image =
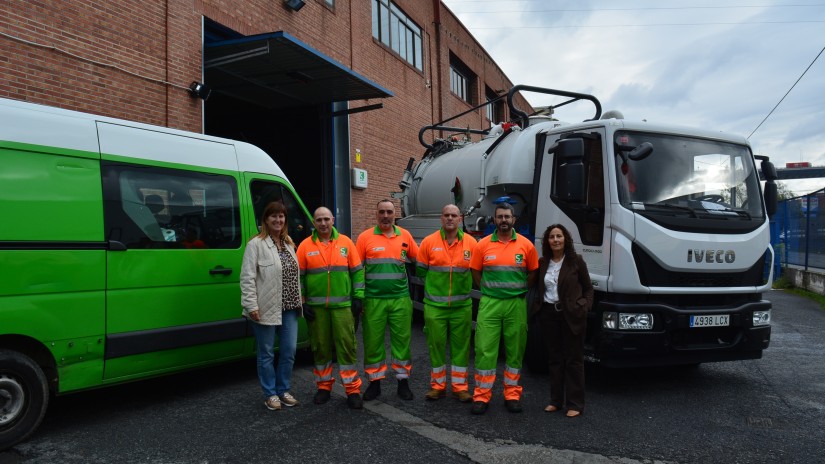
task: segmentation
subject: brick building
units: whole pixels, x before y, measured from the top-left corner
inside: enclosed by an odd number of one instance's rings
[[[78,0],[0,0],[0,97],[27,101],[247,141],[262,147],[283,168],[310,210],[323,203],[334,208],[340,230],[357,232],[373,224],[375,203],[394,192],[410,157],[420,158],[424,150],[418,140],[419,129],[469,109],[513,86],[502,71],[451,12],[438,0],[110,0],[106,1]],[[506,105],[499,103],[481,108],[449,123],[458,127],[485,128],[508,117]],[[351,168],[367,170],[368,188],[352,188]],[[207,101],[192,95],[189,88],[192,82],[205,83],[212,91]],[[518,106],[529,109],[527,102],[519,97]]]

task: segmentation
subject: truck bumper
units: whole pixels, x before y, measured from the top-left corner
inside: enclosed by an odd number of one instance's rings
[[[687,309],[652,303],[636,304],[600,302],[591,326],[593,337],[589,338],[588,354],[607,367],[660,366],[762,358],[762,351],[769,346],[771,326],[753,326],[753,311],[771,310],[771,302],[763,300],[748,302],[736,307]],[[651,313],[654,318],[654,329],[645,331],[633,330],[613,330],[602,327],[602,314],[608,311],[622,313]],[[690,315],[715,315],[730,314],[730,325],[725,327],[689,327]]]

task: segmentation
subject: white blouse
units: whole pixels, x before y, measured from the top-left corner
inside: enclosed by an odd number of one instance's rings
[[[551,303],[555,303],[559,301],[558,286],[558,277],[564,258],[563,256],[560,261],[555,262],[551,259],[549,260],[549,264],[546,272],[544,276],[545,289],[544,296],[544,302]]]

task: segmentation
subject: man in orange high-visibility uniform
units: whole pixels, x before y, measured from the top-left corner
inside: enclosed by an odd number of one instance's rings
[[[411,400],[413,395],[409,387],[408,380],[411,370],[411,354],[410,350],[412,315],[413,308],[409,292],[405,263],[416,259],[418,247],[409,232],[395,225],[395,208],[391,200],[382,200],[377,205],[376,214],[378,225],[361,233],[355,245],[365,265],[365,295],[362,327],[364,346],[364,367],[370,383],[362,398],[367,402],[380,395],[380,382],[386,375],[385,328],[389,324],[391,343],[392,366],[398,380],[397,394],[404,400]]]
[[[520,402],[522,387],[518,385],[527,336],[526,294],[534,279],[538,265],[538,254],[532,242],[516,232],[513,227],[516,218],[511,205],[507,203],[499,203],[495,210],[496,231],[491,235],[480,240],[473,253],[470,264],[474,280],[482,292],[477,318],[475,340],[475,386],[473,394],[472,414],[484,414],[491,398],[491,391],[495,380],[500,338],[503,330],[505,352],[504,389],[505,405],[510,412],[516,413],[523,411]]]
[[[447,377],[446,354],[446,344],[449,337],[451,359],[450,378],[453,396],[463,402],[471,402],[472,396],[468,390],[467,381],[472,321],[472,302],[470,294],[473,285],[470,263],[473,250],[477,242],[474,238],[460,229],[461,213],[457,205],[449,204],[442,209],[441,219],[442,227],[422,240],[416,263],[416,274],[424,280],[424,315],[427,339],[431,363],[431,388],[424,398],[433,401],[446,396]]]
[[[315,366],[313,370],[317,387],[313,403],[322,404],[328,402],[334,381],[332,373],[333,344],[336,352],[342,382],[347,394],[347,405],[354,410],[364,407],[360,393],[361,381],[356,365],[357,357],[354,318],[354,313],[360,312],[364,293],[364,274],[362,262],[354,244],[348,237],[338,232],[333,225],[334,217],[328,208],[318,207],[313,216],[315,231],[300,244],[296,253],[299,262],[302,291],[313,317],[309,323],[310,337]]]

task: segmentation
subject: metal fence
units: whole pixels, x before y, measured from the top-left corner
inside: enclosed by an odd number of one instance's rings
[[[798,266],[806,269],[825,269],[825,215],[819,213],[821,204],[825,203],[825,188],[806,195],[780,201],[776,213],[771,220],[771,242],[776,256],[774,277],[780,276],[781,269],[788,265]]]

